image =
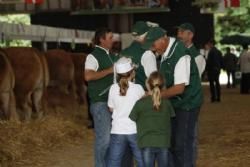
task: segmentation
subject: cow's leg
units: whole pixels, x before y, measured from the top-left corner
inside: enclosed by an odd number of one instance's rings
[[[41,119],[43,115],[42,105],[41,101],[42,103],[43,89],[37,89],[33,92],[32,96],[32,100],[33,108],[36,114],[36,118],[39,119]]]
[[[32,108],[31,97],[31,93],[28,94],[28,95],[24,97],[23,103],[21,104],[22,108],[22,110],[24,113],[24,121],[29,122],[31,118],[32,110],[31,106]]]
[[[8,106],[9,102],[10,97],[9,99],[10,95],[9,92],[4,92],[6,93],[1,93],[0,96],[0,107],[2,112],[0,114],[1,119],[5,119],[3,120],[9,119],[9,109],[8,107],[9,105]]]
[[[70,94],[76,99],[77,99],[76,85],[74,81],[75,80],[72,80],[69,85],[68,88]]]
[[[10,116],[10,120],[17,121],[19,121],[19,117],[16,110],[16,101],[15,96],[13,91],[10,91],[9,107]]]

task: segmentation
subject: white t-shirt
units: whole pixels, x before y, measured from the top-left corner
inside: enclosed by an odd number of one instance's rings
[[[129,118],[129,115],[133,107],[137,100],[139,100],[145,93],[141,85],[130,82],[129,83],[129,87],[127,91],[126,96],[120,96],[120,88],[118,84],[113,84],[110,89],[109,93],[108,102],[108,106],[113,109],[112,118],[112,123],[111,134],[135,134],[137,133],[136,128],[136,123]]]
[[[184,55],[186,56],[181,57],[178,61],[175,67],[174,72],[174,85],[181,84],[185,83],[186,86],[189,85],[190,75],[190,67],[191,57],[188,55]],[[162,60],[160,61],[163,61],[168,58],[167,57],[170,51],[170,49],[174,43],[176,39],[171,37],[170,38],[169,45],[167,49],[163,55],[162,56]],[[170,54],[170,58],[171,56],[173,54]]]
[[[157,67],[156,58],[153,52],[149,50],[148,50],[144,52],[141,58],[141,63],[144,68],[145,73],[146,77],[150,77],[149,76],[152,72],[157,71]]]

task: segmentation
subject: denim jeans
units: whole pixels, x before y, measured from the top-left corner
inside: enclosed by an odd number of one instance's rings
[[[95,142],[95,150],[94,148],[95,154],[95,167],[106,167],[106,156],[109,145],[110,140],[111,122],[111,114],[108,109],[107,104],[106,102],[97,102],[90,105],[90,111],[93,117],[94,122]]]
[[[145,167],[154,167],[155,165],[155,161],[157,162],[158,166],[159,167],[168,167],[168,148],[164,148],[150,147],[145,147],[147,148],[143,148],[142,151],[143,159]]]
[[[172,142],[173,148],[172,153],[173,163],[174,167],[195,167],[196,165],[196,153],[197,145],[196,147],[197,141],[198,117],[200,109],[201,108],[196,108],[188,111],[181,110],[177,109],[175,110],[176,114],[176,116],[172,123],[173,131],[172,129],[173,135]]]
[[[136,134],[128,135],[115,134],[111,134],[111,138],[109,151],[108,160],[108,167],[121,167],[121,164],[122,160],[127,148],[130,147],[136,161],[138,167],[144,167],[143,164],[142,156],[141,151],[137,145]]]

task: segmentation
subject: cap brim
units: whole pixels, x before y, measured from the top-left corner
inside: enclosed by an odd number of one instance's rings
[[[138,34],[138,32],[133,32],[131,33],[133,36],[137,36]]]
[[[148,50],[151,48],[154,42],[154,41],[149,40],[151,41],[146,41],[142,44],[142,48]]]

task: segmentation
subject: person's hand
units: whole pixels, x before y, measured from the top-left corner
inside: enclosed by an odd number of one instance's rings
[[[112,74],[114,71],[114,66],[112,66],[107,69],[107,70],[109,74]]]

